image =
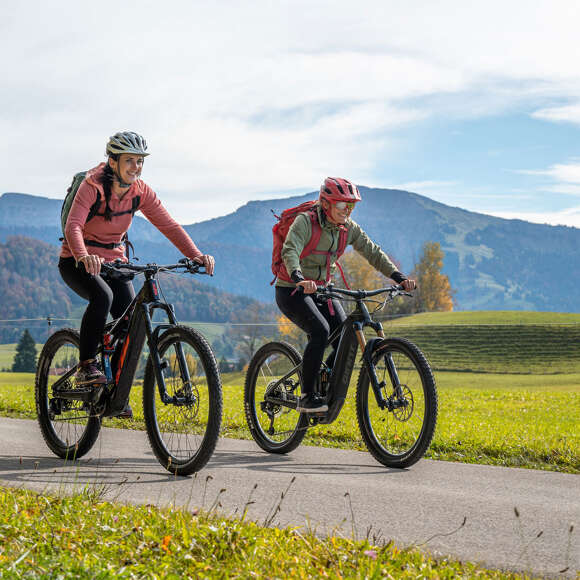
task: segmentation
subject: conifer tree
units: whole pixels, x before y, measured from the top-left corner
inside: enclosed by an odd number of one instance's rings
[[[12,367],[12,372],[35,372],[36,366],[36,346],[34,340],[27,329],[25,329],[16,348],[16,351]]]

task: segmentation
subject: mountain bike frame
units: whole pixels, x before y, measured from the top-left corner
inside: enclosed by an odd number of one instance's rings
[[[184,405],[187,397],[170,397],[167,393],[163,371],[167,366],[167,361],[161,362],[158,350],[159,335],[162,331],[178,324],[173,305],[160,300],[156,277],[159,272],[181,268],[198,271],[198,266],[183,262],[167,266],[152,264],[145,266],[138,266],[131,264],[102,264],[103,271],[112,277],[134,278],[135,273],[143,273],[145,277],[143,286],[121,316],[106,325],[103,340],[98,350],[107,382],[104,389],[61,389],[76,371],[74,367],[52,384],[53,393],[62,399],[82,400],[92,404],[94,413],[101,416],[114,416],[121,412],[127,403],[143,347],[147,341],[160,396],[163,403],[179,405],[182,398]],[[184,385],[190,385],[190,375],[181,343],[176,343],[176,352],[181,378]],[[163,310],[167,314],[168,323],[162,323],[153,328],[152,317],[156,309]]]
[[[364,300],[384,292],[389,294],[384,303],[398,295],[410,295],[397,285],[371,291],[338,289],[330,285],[317,291],[317,298],[325,298],[329,300],[333,298],[341,299],[345,296],[350,297],[356,304],[355,310],[347,316],[343,323],[332,332],[327,342],[327,346],[340,336],[335,357],[335,361],[325,391],[321,395],[327,397],[328,412],[311,414],[318,424],[331,424],[338,416],[345,402],[356,360],[358,349],[361,349],[363,362],[366,366],[377,403],[380,408],[391,410],[402,405],[403,398],[398,374],[390,353],[386,355],[386,364],[390,379],[395,391],[394,397],[384,398],[385,381],[379,381],[373,364],[371,364],[372,354],[376,347],[385,337],[383,328],[381,323],[372,319]],[[300,373],[301,364],[296,366],[280,379],[268,387],[265,397],[265,401],[296,409],[297,400],[286,400],[268,395],[297,371]],[[367,340],[364,334],[364,327],[371,327],[378,335]]]

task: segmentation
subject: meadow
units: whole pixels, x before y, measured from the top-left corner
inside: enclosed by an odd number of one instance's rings
[[[457,578],[508,579],[525,578],[529,576],[484,569],[474,564],[433,556],[414,548],[399,549],[393,542],[379,542],[373,538],[358,539],[332,536],[321,539],[309,530],[262,526],[245,518],[223,519],[210,512],[187,509],[160,509],[153,506],[132,506],[102,502],[102,488],[88,486],[81,493],[68,497],[38,495],[28,490],[0,488],[0,577],[5,578],[41,577],[46,578],[250,578],[427,578],[452,579]]]
[[[528,576],[484,569],[472,563],[434,557],[416,548],[403,549],[380,538],[318,537],[311,529],[279,529],[243,518],[227,519],[196,509],[159,509],[152,506],[130,506],[102,501],[103,489],[96,484],[71,497],[39,496],[30,491],[0,488],[0,577],[60,576],[85,578],[142,577],[252,577],[258,570],[261,577],[400,578],[524,578]],[[580,368],[576,350],[578,322],[565,315],[554,326],[552,317],[530,316],[516,321],[505,315],[506,325],[498,324],[498,318],[478,314],[477,324],[469,324],[466,313],[449,313],[454,316],[420,315],[385,322],[386,333],[411,337],[424,349],[434,368],[439,394],[439,418],[435,437],[426,457],[433,459],[580,473]],[[357,371],[355,371],[347,401],[337,422],[311,430],[302,444],[365,450],[358,428],[354,405]],[[0,373],[0,415],[34,419],[34,375],[30,373]],[[244,373],[222,374],[224,400],[222,436],[250,439],[243,409]],[[130,398],[135,414],[134,421],[105,420],[108,427],[144,429],[141,402],[141,383],[137,381]],[[532,333],[508,334],[513,326],[534,328]],[[560,345],[554,350],[537,348],[529,343]]]
[[[580,374],[543,375],[514,375],[447,372],[436,372],[439,396],[439,417],[435,437],[426,457],[434,459],[580,473]],[[317,427],[309,432],[303,444],[360,450],[366,449],[359,433],[354,404],[356,377],[353,377],[347,401],[340,416],[333,424]],[[25,373],[0,373],[0,415],[34,419],[34,375]],[[250,439],[243,409],[243,373],[227,373],[222,375],[224,399],[224,413],[221,436]],[[105,425],[137,429],[144,429],[141,402],[141,387],[138,381],[131,394],[131,402],[135,415],[134,421],[106,420]]]
[[[427,313],[392,319],[387,318],[383,322],[386,334],[401,335],[416,343],[426,353],[434,370],[516,374],[541,374],[580,373],[580,314],[537,312],[499,312],[469,312]]]
[[[439,418],[434,440],[426,456],[435,459],[580,473],[580,318],[580,314],[529,312],[452,312],[422,314],[384,320],[385,334],[405,336],[417,343],[427,356],[434,370],[439,394]],[[355,368],[347,401],[338,419],[332,425],[320,426],[310,430],[303,444],[365,450],[358,428],[354,405],[357,371]],[[34,419],[34,376],[30,374],[0,373],[0,415]],[[224,397],[222,436],[249,439],[243,408],[244,373],[223,373],[222,377]],[[131,403],[135,413],[135,421],[107,420],[105,424],[136,429],[143,429],[140,382],[136,381]],[[219,325],[198,329],[209,330],[214,338],[219,335]],[[8,348],[0,348],[0,356],[8,357]]]

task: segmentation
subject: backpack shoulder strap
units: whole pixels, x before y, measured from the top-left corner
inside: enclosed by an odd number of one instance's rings
[[[346,248],[348,240],[348,229],[344,226],[340,228],[338,245],[337,250],[337,256],[340,257],[344,252]]]
[[[310,210],[308,213],[310,217],[312,230],[311,237],[308,243],[304,248],[300,255],[300,259],[301,258],[310,254],[315,250],[320,240],[322,229],[318,221],[318,216],[316,210]]]
[[[87,216],[86,222],[90,221],[93,218],[97,215],[101,204],[101,197],[100,190],[96,188],[97,192],[97,196],[96,200],[91,207]]]

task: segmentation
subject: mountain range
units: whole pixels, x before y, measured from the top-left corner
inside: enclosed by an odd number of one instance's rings
[[[519,220],[508,220],[449,206],[412,192],[390,189],[361,187],[362,202],[357,205],[352,218],[409,274],[420,255],[425,241],[438,241],[445,253],[443,270],[456,290],[457,310],[528,310],[580,312],[580,228],[535,224]],[[229,215],[184,226],[201,250],[216,257],[216,275],[207,283],[222,290],[272,303],[273,297],[270,268],[272,239],[271,228],[276,221],[272,212],[279,215],[283,209],[316,197],[316,192],[300,196],[249,202]],[[5,193],[0,198],[0,242],[6,242],[9,236],[22,235],[54,245],[59,244],[61,200],[19,193]],[[129,236],[142,262],[153,261],[160,263],[178,258],[178,252],[147,220],[136,215]]]

